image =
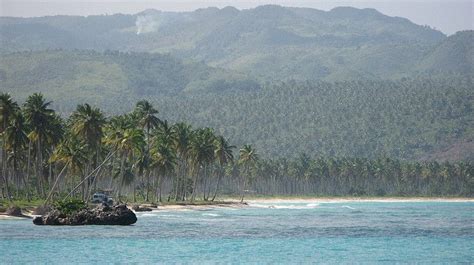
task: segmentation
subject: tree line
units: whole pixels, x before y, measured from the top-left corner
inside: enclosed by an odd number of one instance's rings
[[[474,166],[468,162],[445,163],[431,162],[412,162],[386,158],[371,159],[322,157],[316,158],[303,154],[296,158],[281,158],[273,159],[259,155],[251,145],[244,145],[238,149],[211,128],[194,128],[185,122],[171,123],[158,117],[158,111],[146,100],[139,101],[131,112],[108,117],[99,108],[80,103],[68,118],[63,119],[51,107],[51,103],[40,93],[31,94],[21,107],[9,94],[3,93],[0,97],[1,169],[1,197],[12,199],[58,199],[70,196],[88,200],[93,192],[101,190],[112,192],[118,200],[169,201],[192,201],[199,199],[213,202],[219,194],[238,196],[243,200],[246,194],[261,195],[336,195],[375,196],[398,195],[451,196],[472,196],[474,184]]]
[[[217,135],[212,128],[192,128],[189,124],[181,123],[171,124],[157,117],[158,112],[147,100],[139,101],[132,112],[107,118],[101,110],[88,104],[80,104],[65,121],[50,107],[51,102],[47,101],[42,94],[36,93],[29,96],[22,107],[8,94],[4,93],[0,95],[0,111],[2,146],[2,196],[8,198],[39,198],[48,200],[52,197],[65,194],[87,200],[94,191],[106,189],[113,191],[120,201],[133,193],[133,201],[140,195],[146,201],[164,201],[165,182],[172,178],[172,187],[167,190],[166,199],[180,201],[188,200],[194,201],[198,195],[204,200],[214,200],[218,193],[220,181],[224,173],[224,168],[230,163],[238,164],[243,170],[239,180],[239,185],[244,192],[247,183],[246,177],[255,165],[258,157],[251,145],[245,145],[238,151],[239,155],[238,159],[234,159],[234,147],[223,136]]]

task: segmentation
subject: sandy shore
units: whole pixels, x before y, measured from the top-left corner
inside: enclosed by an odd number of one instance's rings
[[[334,203],[357,202],[474,202],[474,198],[455,198],[421,197],[410,197],[406,198],[394,197],[375,197],[371,198],[351,197],[317,197],[313,198],[268,198],[250,199],[245,202],[252,203]]]
[[[296,198],[249,198],[242,203],[237,199],[226,199],[221,203],[216,203],[207,205],[203,204],[185,204],[161,205],[156,208],[153,208],[153,212],[166,210],[175,211],[198,210],[208,210],[218,208],[233,208],[238,209],[248,207],[252,207],[253,204],[269,204],[269,208],[272,204],[276,204],[285,203],[283,204],[300,203],[312,204],[319,203],[339,203],[362,202],[388,202],[386,203],[395,202],[474,202],[474,198],[463,198],[421,197],[402,198],[398,197],[375,197],[371,198],[361,197],[321,197],[307,198],[309,197],[300,198],[294,197]],[[23,212],[27,217],[16,217],[7,215],[4,213],[0,213],[0,220],[19,220],[27,218],[33,218],[34,216],[29,212]]]

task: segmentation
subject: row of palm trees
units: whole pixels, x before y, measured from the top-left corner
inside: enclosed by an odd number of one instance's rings
[[[469,161],[442,162],[432,161],[406,161],[382,157],[376,159],[358,158],[345,158],[323,157],[313,158],[306,154],[302,154],[295,158],[262,159],[258,163],[254,174],[259,178],[252,182],[251,190],[258,194],[267,195],[303,195],[338,196],[462,196],[470,197],[474,196],[474,164]],[[252,175],[250,179],[255,179]]]
[[[242,201],[246,193],[269,195],[335,195],[398,196],[402,195],[419,196],[474,196],[474,164],[468,161],[438,163],[434,161],[425,162],[407,161],[385,158],[372,159],[354,158],[311,157],[303,154],[296,158],[260,159],[253,147],[245,144],[239,151],[238,157],[234,157],[235,146],[222,136],[216,135],[211,128],[194,128],[183,122],[172,124],[158,118],[158,112],[148,101],[139,101],[132,112],[107,118],[100,109],[82,103],[65,121],[51,109],[51,104],[40,94],[32,94],[21,107],[7,94],[0,94],[1,176],[0,180],[1,196],[5,198],[42,198],[47,200],[75,195],[85,200],[95,191],[106,190],[114,193],[120,199],[138,199],[148,201],[176,200],[180,201],[200,199],[214,201],[220,192],[240,196]]]
[[[108,117],[98,108],[85,104],[78,105],[76,110],[64,121],[51,107],[51,102],[47,101],[42,94],[36,93],[29,96],[21,108],[6,92],[0,95],[0,112],[2,148],[1,158],[2,168],[2,197],[31,199],[35,197],[48,200],[62,195],[71,196],[79,196],[85,201],[93,191],[108,190],[114,192],[119,199],[126,199],[133,192],[133,200],[140,196],[147,201],[163,201],[166,192],[167,200],[183,201],[188,200],[194,201],[199,195],[204,200],[215,200],[219,192],[221,181],[228,168],[242,168],[236,179],[241,190],[240,195],[243,200],[250,173],[257,166],[258,156],[252,146],[246,145],[239,150],[239,159],[234,159],[233,149],[237,148],[222,136],[216,135],[211,128],[203,128],[193,129],[189,124],[183,123],[170,124],[166,121],[158,118],[158,111],[147,101],[139,101],[132,112],[116,116]]]

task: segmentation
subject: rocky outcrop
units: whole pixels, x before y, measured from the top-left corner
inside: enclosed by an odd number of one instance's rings
[[[136,212],[147,212],[152,211],[152,209],[146,206],[142,205],[135,205],[131,208]]]
[[[57,210],[53,210],[44,215],[34,218],[32,222],[36,225],[129,225],[134,224],[137,220],[135,213],[129,209],[124,204],[110,207],[104,204],[92,209],[84,209],[68,215],[64,214]]]
[[[14,206],[8,208],[5,213],[6,215],[16,217],[31,218],[30,216],[24,215],[21,209],[21,208]]]

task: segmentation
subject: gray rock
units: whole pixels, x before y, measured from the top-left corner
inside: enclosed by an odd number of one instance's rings
[[[66,215],[56,210],[53,210],[42,216],[33,219],[33,223],[37,225],[129,225],[134,224],[137,220],[137,218],[133,211],[129,210],[126,205],[119,205],[111,207],[104,205],[100,205],[93,209],[84,209],[69,215]]]

